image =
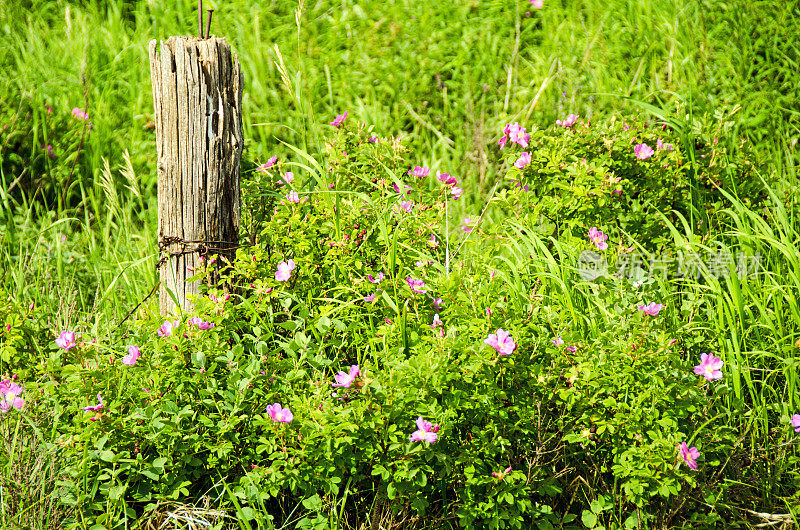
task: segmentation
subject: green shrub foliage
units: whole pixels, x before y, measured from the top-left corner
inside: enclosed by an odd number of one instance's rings
[[[739,439],[717,419],[738,409],[725,379],[705,379],[692,369],[713,341],[691,326],[692,301],[670,296],[659,278],[608,275],[589,283],[574,268],[580,253],[593,247],[586,233],[592,226],[609,233],[608,260],[612,263],[632,245],[653,249],[666,245],[664,221],[695,216],[696,222],[712,223],[721,189],[756,190],[744,148],[726,144],[723,122],[711,138],[662,126],[631,117],[531,130],[529,146],[507,145],[501,153],[509,169],[490,201],[467,222],[454,216],[465,209],[443,167],[423,175],[398,138],[379,138],[361,125],[336,127],[319,161],[299,151],[297,162],[275,161],[246,174],[243,225],[250,235],[232,263],[209,263],[196,273],[205,286],[192,314],[134,321],[96,341],[88,331],[66,346],[37,338],[47,360],[24,369],[24,337],[37,341],[34,314],[5,304],[0,311],[24,316],[3,334],[3,362],[21,374],[26,406],[17,417],[50,415],[57,435],[52,451],[61,463],[58,491],[62,502],[78,508],[76,524],[123,528],[127,520],[148,516],[165,501],[196,502],[205,495],[220,499],[252,524],[323,528],[337,519],[353,526],[383,514],[433,524],[453,518],[465,528],[504,528],[615,525],[628,528],[668,524],[676,513],[693,514],[704,503],[723,503],[729,486],[718,471],[743,454]],[[211,267],[220,267],[224,280],[215,286],[205,280]],[[485,219],[504,211],[509,220],[485,229]],[[467,262],[459,252],[465,243],[481,249]],[[701,455],[685,460],[678,447],[684,442]],[[645,142],[654,152],[638,159],[633,147]],[[513,166],[523,150],[532,154],[528,165]],[[652,315],[640,309],[655,301],[664,306]]]

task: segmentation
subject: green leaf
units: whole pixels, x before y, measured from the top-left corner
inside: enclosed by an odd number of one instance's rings
[[[122,484],[111,487],[109,491],[109,498],[112,500],[118,500],[122,498],[127,488],[125,484]]]
[[[313,511],[319,511],[322,507],[322,501],[318,494],[316,494],[311,497],[307,498],[302,501],[303,506],[307,509]]]
[[[584,510],[582,513],[581,519],[584,525],[588,528],[594,528],[597,522],[597,516],[589,510]]]
[[[554,526],[547,519],[543,519],[536,522],[537,526],[540,530],[553,530]]]
[[[390,475],[389,471],[385,469],[386,468],[381,465],[378,465],[374,466],[371,474],[374,475],[381,475],[382,480],[388,480]]]
[[[158,470],[159,473],[163,473],[164,469],[164,466],[167,461],[167,457],[159,457],[154,460],[152,464],[153,467]]]
[[[108,440],[108,435],[105,435],[100,438],[99,438],[95,444],[95,448],[99,451],[102,450]]]
[[[547,481],[542,483],[540,487],[540,491],[551,497],[554,497],[560,494],[563,491],[555,481]]]
[[[151,466],[150,467],[141,471],[140,470],[140,474],[154,481],[158,481],[159,479],[159,475],[157,471]]]
[[[331,320],[325,316],[321,316],[317,321],[315,325],[316,329],[322,333],[326,332],[331,326]]]

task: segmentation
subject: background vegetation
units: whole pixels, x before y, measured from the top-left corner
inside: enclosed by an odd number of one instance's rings
[[[228,273],[250,289],[226,303],[203,298],[197,313],[216,327],[162,340],[157,305],[150,299],[119,325],[156,284],[156,171],[147,42],[197,31],[194,2],[5,0],[0,7],[0,242],[0,374],[24,384],[26,409],[2,414],[0,515],[3,527],[129,527],[206,520],[217,526],[355,527],[393,523],[419,527],[664,527],[798,523],[797,438],[789,419],[800,411],[798,364],[800,309],[797,148],[800,131],[800,11],[792,2],[546,2],[540,10],[528,2],[205,2],[215,10],[212,33],[230,40],[245,73],[244,125],[246,142],[243,240],[256,243]],[[612,271],[633,251],[647,258],[636,275],[585,281],[575,268],[593,225],[610,235],[605,257]],[[696,275],[648,275],[647,261],[690,254],[758,257],[762,273],[742,276],[705,258]],[[522,147],[497,148],[505,124],[519,122],[531,135],[531,165],[513,168]],[[724,360],[723,380],[705,382],[691,372],[702,351]],[[362,369],[358,389],[331,398],[333,374],[355,363]],[[519,347],[511,357],[500,356],[482,341],[499,328],[510,330]],[[436,444],[407,442],[419,415],[442,426]],[[698,473],[687,469],[674,447],[685,440],[702,452]],[[264,407],[277,401],[290,406],[296,418],[288,426],[270,421]],[[278,177],[293,171],[303,204],[287,205]],[[454,175],[465,193],[453,202],[435,176],[438,170]],[[646,161],[634,157],[634,143],[673,143]],[[53,343],[62,330],[75,330],[85,343],[66,351]],[[83,411],[101,391],[108,407],[99,422]],[[291,283],[273,279],[279,261],[298,262]],[[129,345],[138,344],[144,357],[132,368],[119,364]],[[640,314],[635,306],[655,301],[667,306],[657,318]],[[405,278],[424,278],[431,296],[414,294]],[[253,170],[275,154],[280,162],[269,174]],[[406,175],[416,165],[432,168],[426,180]],[[581,117],[573,128],[555,127],[571,112]],[[444,321],[445,336],[430,327],[434,313]],[[347,109],[349,116],[340,130],[328,124]],[[413,214],[402,214],[400,200],[414,200]],[[410,196],[392,191],[405,182],[414,186]],[[382,287],[364,278],[386,273]]]

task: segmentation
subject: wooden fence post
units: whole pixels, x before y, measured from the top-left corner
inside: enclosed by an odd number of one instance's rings
[[[242,81],[238,59],[224,38],[172,37],[161,43],[159,52],[155,39],[148,43],[155,115],[155,124],[158,162],[159,272],[161,283],[159,294],[161,315],[168,315],[174,310],[176,302],[183,310],[192,310],[186,295],[198,293],[198,283],[184,281],[194,274],[193,270],[216,255],[232,260],[237,246],[240,209],[240,162],[243,144],[241,115]]]

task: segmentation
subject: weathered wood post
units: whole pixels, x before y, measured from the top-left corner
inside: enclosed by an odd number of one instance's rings
[[[240,162],[243,144],[241,115],[242,81],[239,61],[224,38],[173,37],[161,43],[159,52],[155,39],[149,42],[149,53],[154,105],[158,163],[159,271],[161,283],[159,294],[161,315],[172,313],[176,303],[185,310],[191,309],[186,295],[198,293],[198,283],[184,281],[195,273],[191,271],[216,254],[232,260],[237,245],[240,208]]]

